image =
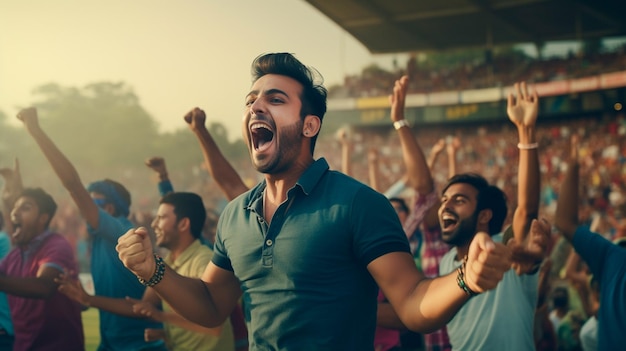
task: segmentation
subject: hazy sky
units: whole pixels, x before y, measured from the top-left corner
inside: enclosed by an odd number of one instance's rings
[[[318,69],[324,77],[327,86],[342,82],[344,75],[357,73],[374,61],[387,68],[391,67],[392,55],[371,55],[365,47],[303,0],[114,0],[100,1],[78,0],[0,0],[0,109],[12,117],[19,107],[34,101],[32,90],[40,85],[52,82],[65,86],[82,87],[87,84],[102,81],[125,82],[133,88],[144,108],[159,121],[163,132],[186,127],[181,117],[192,107],[199,106],[207,111],[209,121],[219,120],[229,128],[231,138],[238,137],[245,96],[250,86],[250,63],[260,53],[284,51],[293,53],[303,62]]]

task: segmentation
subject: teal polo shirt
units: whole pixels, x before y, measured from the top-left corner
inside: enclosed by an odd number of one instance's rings
[[[233,271],[241,283],[251,350],[372,350],[376,322],[377,286],[366,267],[372,260],[391,252],[409,252],[409,245],[398,218],[389,201],[382,195],[362,183],[339,172],[330,170],[326,160],[322,158],[314,162],[288,192],[286,201],[279,206],[269,226],[262,217],[262,199],[266,183],[262,182],[227,205],[220,217],[213,260],[218,267]]]

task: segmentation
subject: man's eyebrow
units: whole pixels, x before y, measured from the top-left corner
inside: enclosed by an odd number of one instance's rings
[[[266,93],[266,95],[275,94],[281,94],[286,96],[289,97],[289,95],[284,91],[279,89],[273,88],[275,89],[269,89]]]
[[[468,195],[461,193],[455,193],[448,195],[445,194],[441,197],[453,198],[462,197],[462,198],[470,200],[470,197]]]
[[[289,94],[282,90],[281,89],[273,88],[273,89],[266,90],[264,94],[267,95],[277,94],[281,94],[286,96],[289,97]],[[259,94],[259,90],[252,90],[246,95],[246,99],[247,98],[252,95],[257,95]]]

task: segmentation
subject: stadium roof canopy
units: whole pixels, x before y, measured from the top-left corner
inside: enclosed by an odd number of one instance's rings
[[[304,0],[332,20],[358,40],[373,54],[421,51],[438,51],[464,48],[489,47],[525,43],[539,44],[554,41],[615,37],[626,35],[626,1],[622,0]]]

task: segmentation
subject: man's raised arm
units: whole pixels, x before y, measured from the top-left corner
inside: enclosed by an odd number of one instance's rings
[[[390,96],[391,108],[391,119],[399,135],[406,172],[407,179],[406,184],[417,191],[421,195],[425,195],[433,191],[434,185],[432,177],[425,155],[412,132],[404,116],[405,102],[408,86],[408,76],[404,76],[395,82],[392,95]]]
[[[21,110],[17,116],[24,124],[28,132],[34,139],[49,162],[64,186],[69,192],[81,213],[83,217],[92,228],[98,228],[99,221],[98,208],[92,199],[89,193],[84,186],[77,171],[73,165],[48,136],[40,127],[36,108],[31,107]]]
[[[206,116],[204,111],[196,107],[185,115],[184,119],[198,139],[200,143],[207,169],[210,174],[225,194],[229,201],[248,190],[248,188],[234,168],[221,152],[214,140],[205,126]]]
[[[517,242],[524,246],[532,221],[538,217],[539,206],[540,180],[538,154],[538,147],[535,128],[538,112],[538,96],[535,90],[529,92],[526,83],[515,83],[514,88],[516,95],[509,93],[507,103],[507,114],[517,129],[519,138],[518,195],[518,204],[513,215],[513,235]]]
[[[13,225],[10,218],[10,214],[17,199],[23,189],[22,177],[21,176],[19,164],[19,160],[16,158],[14,162],[14,168],[12,169],[7,167],[3,168],[0,168],[0,174],[4,179],[4,185],[1,196],[4,207],[4,211],[2,213],[2,218],[0,218],[1,223],[4,223],[5,229],[7,233],[13,233]],[[0,230],[4,228],[0,223]]]

